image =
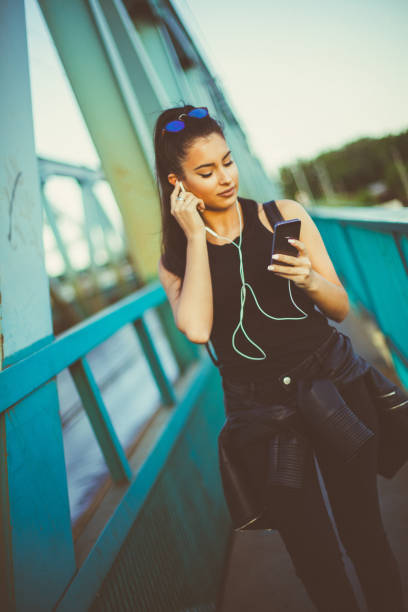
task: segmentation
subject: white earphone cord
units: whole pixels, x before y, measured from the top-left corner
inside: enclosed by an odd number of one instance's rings
[[[217,237],[228,241],[236,247],[238,248],[240,260],[240,274],[242,283],[241,290],[241,297],[240,320],[234,331],[232,338],[232,345],[235,351],[246,358],[254,360],[263,360],[267,358],[265,352],[252,340],[249,337],[245,331],[242,323],[243,317],[244,307],[246,296],[246,290],[245,285],[248,285],[252,293],[258,309],[266,316],[275,320],[298,320],[307,318],[308,314],[301,309],[294,301],[291,292],[290,279],[288,279],[288,286],[289,294],[292,304],[305,316],[297,317],[276,317],[265,312],[259,305],[254,292],[250,284],[245,281],[243,266],[241,247],[242,238],[241,223],[241,216],[238,205],[238,198],[235,203],[238,212],[240,228],[240,237],[238,246],[228,238],[220,236],[211,229],[205,226],[206,230]],[[235,336],[240,326],[248,341],[259,349],[263,353],[263,357],[253,357],[246,355],[238,350],[235,345]]]

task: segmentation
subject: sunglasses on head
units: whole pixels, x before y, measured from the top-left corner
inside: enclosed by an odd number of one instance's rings
[[[209,115],[208,109],[205,107],[196,107],[186,113],[181,113],[177,120],[173,120],[167,123],[162,130],[163,135],[165,131],[170,132],[178,132],[185,128],[185,122],[180,118],[184,116],[187,117],[202,118]]]

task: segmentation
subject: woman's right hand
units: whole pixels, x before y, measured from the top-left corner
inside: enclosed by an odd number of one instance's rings
[[[190,192],[182,190],[178,180],[170,197],[171,205],[171,214],[174,216],[186,235],[187,239],[189,239],[197,235],[205,234],[205,225],[203,220],[198,211],[198,209],[202,211],[206,208],[203,201]],[[183,194],[183,199],[179,200],[175,199],[180,195],[178,194]]]

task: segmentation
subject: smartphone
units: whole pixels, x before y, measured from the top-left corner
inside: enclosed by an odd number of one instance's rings
[[[290,265],[289,263],[282,261],[276,261],[272,259],[272,255],[277,254],[284,254],[292,256],[298,256],[298,251],[295,246],[291,245],[288,241],[288,238],[292,238],[299,239],[300,234],[301,220],[297,218],[286,220],[277,222],[274,226],[274,230],[272,243],[271,264],[277,263],[279,265]]]

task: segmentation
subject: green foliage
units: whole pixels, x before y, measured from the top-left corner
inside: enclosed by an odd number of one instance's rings
[[[394,199],[400,200],[404,205],[408,207],[408,196],[397,168],[397,159],[402,163],[408,176],[408,130],[396,135],[390,134],[381,138],[375,138],[365,137],[347,144],[337,150],[331,150],[323,152],[311,160],[298,160],[296,166],[302,170],[310,187],[315,201],[325,201],[325,196],[316,166],[323,167],[330,179],[335,194],[330,199],[331,205],[335,201],[337,206],[341,200],[349,206],[351,201],[359,206],[376,204]],[[290,166],[282,166],[279,170],[281,183],[286,198],[295,199],[298,189]],[[374,183],[383,183],[385,187],[381,193],[373,193],[369,186]]]

